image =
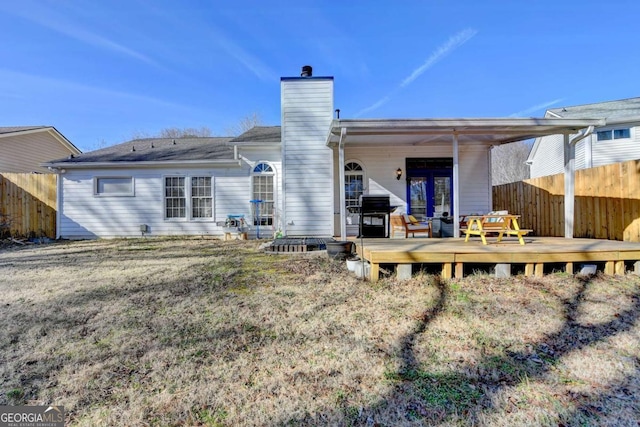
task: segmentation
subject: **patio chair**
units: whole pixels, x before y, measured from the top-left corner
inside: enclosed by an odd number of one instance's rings
[[[428,237],[432,237],[432,229],[431,222],[421,222],[411,215],[404,214],[400,215],[391,215],[390,217],[392,238],[398,229],[403,230],[405,238],[408,238],[410,233],[414,238],[416,233],[428,233]]]

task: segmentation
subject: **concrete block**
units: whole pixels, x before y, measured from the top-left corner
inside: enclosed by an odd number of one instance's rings
[[[506,278],[511,277],[511,264],[496,264],[495,269],[495,277],[498,278]]]
[[[402,280],[407,280],[411,278],[412,276],[412,265],[410,264],[398,264],[396,268],[396,273],[397,279]]]

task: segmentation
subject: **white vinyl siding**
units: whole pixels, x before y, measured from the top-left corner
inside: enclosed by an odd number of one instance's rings
[[[330,236],[333,232],[333,157],[332,150],[326,146],[326,140],[333,113],[333,80],[329,78],[304,78],[302,79],[285,79],[281,80],[282,108],[282,145],[284,212],[285,231],[287,235]]]
[[[217,222],[224,222],[228,215],[243,215],[249,220],[251,213],[251,171],[255,163],[252,158],[267,159],[276,171],[276,178],[280,175],[279,150],[252,150],[244,149],[243,155],[249,163],[240,168],[196,169],[181,168],[177,169],[109,169],[96,171],[84,170],[68,170],[60,176],[63,191],[61,198],[59,233],[62,238],[77,239],[103,237],[137,237],[141,235],[140,224],[146,224],[150,230],[144,235],[202,235],[223,236],[223,227]],[[212,217],[208,218],[187,220],[166,220],[165,215],[165,178],[170,176],[188,177],[211,177]],[[94,177],[132,177],[135,184],[135,197],[94,197]],[[276,211],[278,215],[282,208],[276,203]],[[277,180],[276,189],[279,191],[281,181]],[[255,233],[255,227],[251,227],[249,234]],[[187,212],[190,217],[194,212]],[[189,185],[189,179],[184,184]],[[266,228],[260,232],[266,232]]]
[[[533,161],[530,167],[530,174],[531,178],[539,177],[561,173],[564,169],[564,144],[563,135],[552,135],[541,138]]]
[[[54,160],[68,157],[72,152],[64,146],[52,135],[46,131],[14,136],[3,136],[0,140],[0,172],[28,173],[32,172],[47,173],[52,173],[46,168],[41,166],[42,163]]]

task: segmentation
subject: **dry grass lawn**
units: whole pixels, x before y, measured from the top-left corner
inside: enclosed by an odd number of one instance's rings
[[[637,426],[640,418],[640,280],[637,276],[578,278],[556,273],[541,279],[517,277],[502,280],[480,274],[460,280],[442,281],[436,276],[419,275],[404,283],[388,278],[374,284],[356,279],[340,264],[317,254],[271,255],[258,251],[256,242],[169,238],[72,242],[0,250],[0,405],[49,404],[64,405],[70,426],[206,425],[211,426],[348,425],[379,426],[426,425],[451,426],[575,426],[590,425]]]

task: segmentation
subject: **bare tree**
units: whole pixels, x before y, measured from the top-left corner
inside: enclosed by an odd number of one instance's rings
[[[256,126],[260,126],[264,123],[260,114],[256,112],[254,112],[240,119],[238,123],[226,129],[226,134],[230,136],[232,135],[236,136],[241,134],[247,131]]]
[[[497,185],[520,181],[529,178],[529,166],[525,164],[532,146],[533,141],[520,141],[495,147],[491,152],[492,176],[492,184]]]
[[[174,127],[162,129],[157,137],[164,138],[181,138],[204,137],[210,137],[214,135],[210,128],[204,126],[199,128],[178,128]]]

